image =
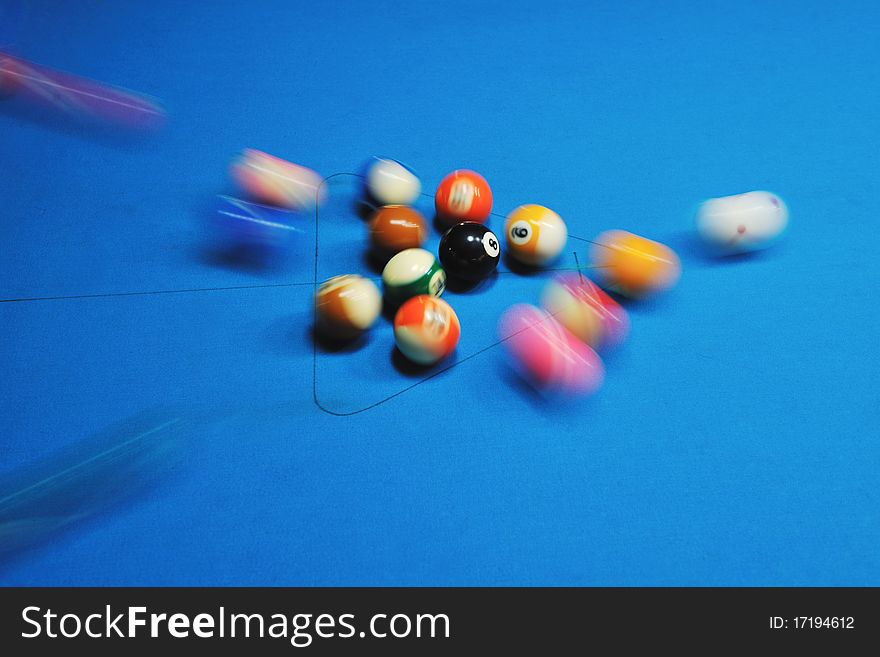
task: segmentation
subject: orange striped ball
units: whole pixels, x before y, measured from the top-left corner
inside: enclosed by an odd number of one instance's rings
[[[429,365],[437,362],[450,355],[456,348],[460,335],[460,326],[459,321],[451,306],[440,298],[428,295],[420,295],[412,298],[402,305],[395,316],[394,329],[396,344],[401,353],[413,362],[423,365]]]
[[[484,223],[490,215],[492,206],[492,192],[485,178],[474,171],[462,169],[451,172],[442,180],[435,193],[435,208],[438,218],[449,226],[465,221]]]

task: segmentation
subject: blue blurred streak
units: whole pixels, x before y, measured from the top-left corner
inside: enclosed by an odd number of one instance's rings
[[[43,461],[0,476],[0,565],[25,551],[50,541],[99,514],[146,495],[164,482],[175,469],[181,455],[190,422],[178,413],[151,411],[128,419],[101,433],[79,442]]]

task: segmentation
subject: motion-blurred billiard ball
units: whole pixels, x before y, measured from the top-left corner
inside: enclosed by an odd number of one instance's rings
[[[548,312],[527,304],[517,304],[508,309],[499,320],[498,334],[510,356],[513,368],[539,390],[553,393],[558,392],[569,394],[592,394],[600,387],[604,379],[604,367],[602,361],[591,347],[579,340]]]
[[[737,254],[764,249],[776,242],[785,230],[788,222],[788,211],[784,202],[775,194],[765,191],[751,192],[707,200],[699,208],[696,223],[699,236],[720,255]]]
[[[230,164],[230,175],[248,196],[259,203],[301,211],[313,209],[324,201],[326,194],[322,176],[310,169],[254,149],[248,148]]]
[[[460,337],[460,326],[458,318],[449,304],[443,300],[429,295],[420,295],[410,299],[402,305],[396,314],[394,322],[394,333],[397,347],[406,357],[417,364],[428,365],[435,363],[450,355],[456,347]]]
[[[594,239],[591,251],[592,262],[599,281],[605,288],[631,298],[643,298],[655,293],[667,290],[675,285],[681,275],[681,267],[679,259],[675,252],[664,244],[621,230],[612,230],[603,233]]]
[[[464,221],[471,221],[481,223],[485,222],[491,212],[492,202],[492,192],[486,180],[478,173],[468,170],[455,170],[446,176],[441,182],[435,194],[435,209],[438,217],[448,225]]]
[[[428,228],[426,220],[418,211],[411,207],[402,205],[390,205],[379,208],[373,215],[369,226],[372,248],[379,254],[389,256],[409,248],[416,248],[422,246],[428,237]]]
[[[376,285],[371,281],[358,275],[340,275],[325,281],[319,288],[315,299],[316,329],[321,335],[335,339],[348,340],[356,337],[371,327],[381,312],[381,295]]]
[[[500,245],[497,236],[483,225],[475,222],[462,222],[449,229],[441,239],[439,247],[439,260],[449,276],[465,281],[475,282],[484,279],[494,272],[498,264],[500,253]]]
[[[364,172],[365,184],[367,194],[370,199],[380,205],[403,205],[412,204],[419,196],[421,192],[421,184],[415,173],[408,167],[402,163],[392,159],[375,157],[366,163]]]
[[[580,273],[569,273],[557,277],[546,285],[541,297],[541,306],[571,333],[594,349],[620,344],[629,332],[629,320],[626,311],[615,301],[588,278]]]
[[[522,263],[532,266],[544,266],[560,255],[567,241],[567,228],[560,216],[547,207],[531,204],[518,207],[508,215],[505,225],[506,244],[510,255]]]
[[[429,251],[418,248],[410,248],[402,251],[389,260],[383,269],[382,277],[386,301],[390,307],[394,308],[413,296],[421,295],[440,296],[446,287],[446,274],[436,257]]]

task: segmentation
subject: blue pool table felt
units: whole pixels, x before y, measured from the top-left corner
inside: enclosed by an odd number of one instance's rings
[[[168,111],[167,127],[154,135],[129,137],[0,100],[0,327],[0,476],[9,476],[147,409],[168,408],[200,419],[184,437],[175,474],[131,499],[0,562],[0,583],[10,585],[845,585],[880,584],[877,310],[878,78],[880,4],[865,2],[509,2],[257,3],[95,2],[30,4],[26,22],[0,41],[23,58],[153,95]],[[593,399],[543,401],[512,375],[498,346],[467,359],[493,342],[497,318],[512,302],[536,302],[548,275],[504,273],[476,292],[447,294],[464,327],[455,367],[365,412],[341,417],[319,410],[314,401],[343,414],[381,400],[423,379],[393,356],[391,330],[384,319],[359,350],[314,353],[310,329],[315,262],[315,218],[307,215],[285,256],[263,268],[219,255],[204,221],[216,195],[234,193],[225,168],[243,147],[259,148],[323,173],[354,172],[373,153],[398,158],[418,171],[428,194],[452,168],[473,168],[488,177],[501,216],[523,202],[549,205],[584,239],[620,227],[676,248],[684,265],[680,285],[662,297],[630,305],[630,341],[606,359],[606,384]],[[719,260],[705,256],[693,238],[693,212],[702,199],[756,189],[772,189],[789,203],[792,226],[781,245],[753,257]],[[364,222],[352,210],[357,178],[339,176],[318,216],[318,277],[369,270],[363,258]],[[572,239],[569,249],[587,261],[586,244]]]

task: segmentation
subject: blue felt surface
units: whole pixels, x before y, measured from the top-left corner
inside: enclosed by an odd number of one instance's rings
[[[876,216],[880,82],[876,76],[878,4],[869,2],[316,3],[310,2],[94,2],[33,3],[13,47],[20,56],[157,96],[169,111],[168,127],[156,136],[128,137],[0,103],[0,299],[198,289],[202,291],[1,303],[0,474],[5,476],[155,406],[197,418],[173,478],[0,563],[3,584],[880,584],[877,308]],[[429,192],[454,167],[476,168],[490,180],[499,213],[536,201],[558,210],[576,237],[620,227],[666,242],[679,251],[685,271],[677,289],[657,300],[631,306],[632,339],[607,360],[608,381],[596,398],[544,404],[511,376],[497,347],[359,416],[333,417],[313,405],[310,318],[314,225],[308,220],[286,258],[260,269],[218,257],[205,233],[205,215],[217,194],[233,192],[224,171],[232,155],[250,145],[329,173],[355,170],[370,154],[386,154],[411,164]],[[787,200],[793,217],[787,239],[772,252],[718,262],[701,255],[691,237],[693,211],[700,199],[766,188]],[[321,403],[343,413],[371,403],[420,380],[391,357],[390,328],[382,323],[359,352],[319,354],[317,378]],[[475,294],[448,295],[463,323],[459,360],[492,343],[497,317],[509,303],[536,300],[545,278],[504,274]],[[320,220],[320,276],[366,267],[360,250],[365,229],[346,200],[356,181],[340,177]]]

